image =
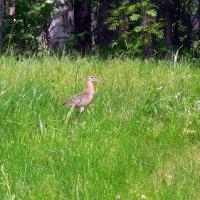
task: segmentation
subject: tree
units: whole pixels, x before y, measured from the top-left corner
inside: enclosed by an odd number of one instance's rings
[[[1,51],[3,44],[3,25],[4,11],[4,4],[3,0],[0,0],[0,51]]]
[[[186,36],[185,43],[187,48],[190,49],[191,49],[196,40],[199,40],[199,34],[198,34],[200,26],[200,0],[186,0],[183,4],[183,15],[182,20],[183,18],[183,23],[185,26],[187,31],[186,32]]]
[[[91,42],[92,44],[91,35],[91,4],[87,2],[82,2],[79,0],[77,0],[74,4],[74,17],[75,31],[78,41],[79,45],[78,45],[80,50],[85,53],[86,52],[91,48]]]
[[[151,16],[146,13],[148,12],[144,10],[143,12],[142,10],[141,16],[142,14],[141,21],[140,23],[143,28],[142,34],[144,39],[145,41],[146,39],[146,44],[144,44],[142,48],[143,54],[143,55],[145,58],[149,58],[152,57],[154,49],[154,44],[153,37],[152,33],[147,32],[149,31],[143,31],[147,28],[145,27],[152,26],[150,25],[154,22],[153,21],[155,22],[155,16]],[[141,0],[141,3],[144,3],[145,1],[146,0]]]
[[[5,35],[4,40],[4,45],[11,46],[19,52],[37,52],[39,47],[41,52],[39,38],[43,38],[40,41],[45,41],[45,49],[54,51],[56,50],[75,49],[85,53],[95,48],[104,54],[111,53],[117,55],[125,54],[131,56],[142,56],[146,58],[151,57],[156,51],[158,56],[165,54],[166,59],[170,55],[170,51],[183,45],[182,50],[193,51],[199,52],[200,42],[200,0],[120,0],[32,0],[10,0],[9,4],[15,3],[16,11],[13,18],[6,13],[4,17],[6,21],[4,31]],[[3,0],[0,0],[0,47],[2,46],[3,18]]]
[[[103,46],[105,47],[111,44],[113,40],[119,37],[119,29],[114,30],[110,30],[106,24],[106,22],[112,15],[110,11],[113,10],[117,9],[118,5],[119,4],[115,1],[117,0],[95,0],[97,1],[92,1],[91,6],[91,25],[92,47],[95,48],[98,46]]]
[[[124,49],[133,55],[143,55],[143,57],[147,58],[151,57],[154,50],[154,39],[160,40],[163,36],[162,32],[162,23],[158,20],[156,21],[157,14],[156,5],[149,0],[141,0],[137,1],[131,0],[131,1],[127,0],[122,2],[118,9],[111,11],[112,14],[108,21],[110,25],[110,29],[114,30],[119,29],[121,30],[121,34],[118,39],[117,44],[121,44],[120,49]]]
[[[165,15],[165,28],[164,35],[165,47],[167,47],[167,48],[172,46],[172,39],[173,41],[172,34],[172,24],[173,22],[172,17],[173,13],[172,6],[172,0],[166,0],[164,1]]]

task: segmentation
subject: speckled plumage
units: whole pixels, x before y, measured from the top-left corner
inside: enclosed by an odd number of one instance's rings
[[[91,102],[93,98],[95,91],[94,87],[93,82],[101,82],[101,81],[91,76],[88,76],[86,80],[87,85],[87,89],[83,92],[74,96],[63,104],[65,105],[63,106],[68,107],[74,107],[72,106],[79,108],[81,113],[87,105],[88,106]]]

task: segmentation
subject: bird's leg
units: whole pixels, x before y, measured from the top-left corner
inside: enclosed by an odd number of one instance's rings
[[[82,112],[83,112],[84,108],[85,107],[80,107],[78,118],[79,119]]]
[[[83,112],[85,108],[84,107],[80,107],[80,113],[82,113]]]

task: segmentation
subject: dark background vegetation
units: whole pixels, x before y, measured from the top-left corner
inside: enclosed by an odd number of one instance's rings
[[[91,52],[94,50],[106,55],[113,55],[118,56],[124,54],[132,57],[157,58],[162,58],[171,59],[172,55],[180,48],[180,53],[189,59],[193,60],[197,60],[200,52],[200,0],[123,0],[119,1],[115,0],[101,0],[97,1],[81,0],[76,0],[71,2],[75,9],[75,36],[71,42],[70,48],[86,53]],[[13,50],[19,53],[38,53],[38,43],[37,38],[43,29],[44,30],[53,15],[53,11],[57,2],[48,3],[44,0],[17,0],[13,1],[5,0],[0,0],[0,45],[2,52]],[[92,8],[98,7],[98,17],[97,15],[98,27],[96,28],[95,47],[92,43],[91,38],[93,34],[89,25],[92,23]],[[86,8],[85,19],[77,14],[83,3]],[[16,7],[16,11],[14,16],[9,16],[9,8],[12,6]]]

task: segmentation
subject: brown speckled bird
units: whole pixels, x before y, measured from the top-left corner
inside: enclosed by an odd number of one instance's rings
[[[87,85],[87,89],[83,92],[74,96],[69,100],[64,103],[63,105],[66,107],[75,107],[79,108],[81,114],[83,112],[84,108],[90,104],[93,98],[95,91],[94,87],[93,82],[103,82],[91,76],[88,76],[86,80]]]

